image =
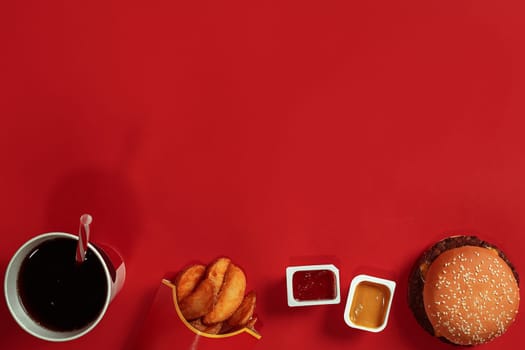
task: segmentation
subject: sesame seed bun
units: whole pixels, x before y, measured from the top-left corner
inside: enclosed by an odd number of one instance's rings
[[[519,306],[519,277],[510,261],[497,247],[473,236],[454,236],[438,242],[424,253],[417,262],[410,276],[408,298],[409,305],[418,322],[426,331],[442,340],[453,344],[470,346],[485,343],[505,333],[516,317]]]

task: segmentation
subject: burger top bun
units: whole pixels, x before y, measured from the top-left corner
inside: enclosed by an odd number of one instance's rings
[[[443,251],[430,265],[424,276],[423,302],[427,316],[434,329],[435,336],[443,337],[456,344],[463,345],[475,345],[487,342],[503,334],[514,320],[519,309],[519,287],[511,269],[505,261],[499,256],[497,251],[490,248],[474,246],[464,246]]]

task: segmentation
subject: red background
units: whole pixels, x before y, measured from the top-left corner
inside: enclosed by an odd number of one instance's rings
[[[129,349],[164,274],[196,261],[208,262],[220,255],[228,255],[247,271],[249,287],[257,290],[261,334],[260,349],[387,349],[449,349],[417,327],[405,301],[408,269],[423,249],[449,234],[471,232],[501,247],[525,275],[525,139],[523,135],[525,104],[525,6],[522,1],[455,0],[353,1],[23,1],[5,0],[0,3],[0,233],[0,267],[2,272],[18,246],[36,234],[51,231],[77,232],[79,216],[86,211],[94,216],[92,240],[114,245],[123,253],[128,269],[127,283],[96,330],[72,344],[53,344],[34,339],[18,328],[2,302],[0,306],[0,347],[43,349]],[[388,328],[378,335],[347,328],[342,319],[350,278],[363,272],[398,281]],[[284,267],[297,263],[334,263],[341,269],[343,303],[333,306],[289,309],[286,305]],[[525,325],[521,314],[508,333],[484,349],[512,349],[523,345]]]

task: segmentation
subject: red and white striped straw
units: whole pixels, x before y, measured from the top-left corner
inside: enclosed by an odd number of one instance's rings
[[[81,264],[85,259],[86,251],[87,253],[89,239],[90,229],[90,225],[93,219],[92,219],[91,215],[87,214],[83,214],[80,218],[79,236],[76,253],[76,261]]]

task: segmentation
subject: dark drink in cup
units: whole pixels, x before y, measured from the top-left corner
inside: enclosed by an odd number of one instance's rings
[[[4,292],[8,308],[15,321],[27,332],[44,340],[61,342],[76,339],[91,331],[103,318],[111,302],[121,289],[124,283],[126,272],[121,256],[110,247],[91,243],[87,244],[85,260],[78,262],[76,258],[78,236],[61,232],[53,232],[37,236],[24,243],[13,256],[7,267],[4,283]]]
[[[75,261],[76,240],[65,238],[55,238],[44,242],[34,248],[26,257],[22,263],[18,277],[17,286],[22,304],[31,318],[44,327],[57,331],[71,331],[82,328],[95,320],[103,310],[107,296],[108,284],[103,264],[95,255],[92,250],[88,250],[85,261],[81,264]]]

